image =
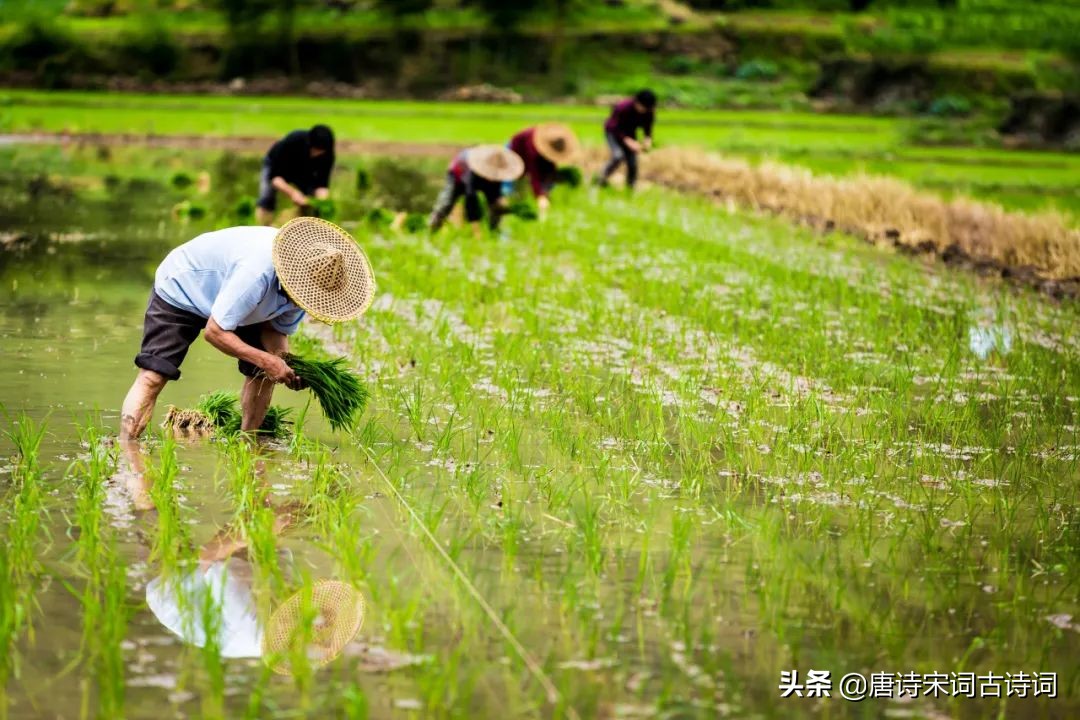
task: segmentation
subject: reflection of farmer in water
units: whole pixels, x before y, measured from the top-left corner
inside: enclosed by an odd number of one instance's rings
[[[524,166],[522,159],[514,152],[499,145],[480,145],[462,151],[453,160],[448,168],[445,185],[437,199],[429,220],[429,227],[433,232],[438,230],[450,214],[459,199],[464,198],[466,220],[472,225],[475,234],[480,235],[479,222],[483,216],[481,196],[486,200],[489,228],[496,229],[507,207],[504,183],[511,182],[521,176]]]
[[[522,130],[511,138],[508,147],[523,159],[524,173],[528,180],[533,194],[537,201],[540,218],[545,217],[550,203],[549,196],[557,178],[559,167],[573,163],[578,151],[578,141],[571,128],[559,123],[545,123]]]
[[[146,585],[147,606],[161,624],[184,642],[198,647],[215,646],[223,658],[246,658],[263,657],[276,672],[289,673],[298,653],[310,667],[319,667],[333,660],[360,630],[364,615],[364,599],[352,585],[332,580],[317,581],[308,592],[298,592],[267,614],[268,603],[257,604],[253,581],[253,568],[244,556],[250,542],[242,531],[225,527],[200,549],[196,565],[156,576]],[[271,507],[274,513],[273,535],[280,536],[295,520],[303,507],[295,502]]]
[[[626,99],[613,106],[612,111],[604,126],[605,137],[612,155],[596,180],[602,185],[606,185],[611,176],[624,161],[626,165],[626,187],[633,188],[636,182],[638,168],[637,161],[638,153],[649,150],[652,145],[652,135],[657,97],[651,90],[646,89],[638,92],[634,97]],[[637,141],[637,135],[638,128],[643,131],[643,140]]]
[[[263,627],[258,618],[256,605],[252,592],[252,567],[246,559],[233,556],[247,546],[241,535],[225,530],[219,533],[201,549],[196,567],[173,576],[161,575],[151,580],[146,587],[147,604],[160,623],[184,641],[197,647],[205,647],[209,633],[213,633],[214,643],[225,658],[258,657],[262,655]]]
[[[205,328],[205,340],[226,355],[235,358],[245,379],[241,395],[242,430],[251,431],[261,426],[277,382],[299,390],[303,384],[281,356],[288,351],[287,337],[295,331],[306,312],[323,322],[339,322],[359,316],[368,308],[374,293],[374,277],[366,257],[347,233],[330,223],[312,218],[299,218],[278,229],[263,227],[237,227],[206,233],[174,249],[159,266],[145,316],[141,350],[134,360],[139,372],[123,403],[120,438],[123,444],[139,437],[151,418],[156,400],[168,381],[180,379],[180,367],[191,345]]]
[[[333,132],[326,125],[316,125],[309,130],[295,130],[274,144],[264,158],[257,204],[257,219],[260,225],[268,225],[272,223],[276,206],[277,192],[283,192],[303,211],[309,204],[311,195],[318,199],[328,198],[331,172],[335,161]]]

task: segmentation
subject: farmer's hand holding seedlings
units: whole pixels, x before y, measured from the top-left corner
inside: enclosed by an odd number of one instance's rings
[[[551,204],[550,193],[554,186],[560,179],[560,172],[570,170],[578,158],[580,145],[574,131],[564,124],[549,122],[526,128],[513,136],[508,144],[508,148],[521,157],[524,164],[524,175],[536,200],[536,212],[534,216],[541,220],[545,219]]]
[[[260,180],[260,191],[257,203],[257,219],[259,224],[268,225],[272,224],[276,208],[276,196],[279,191],[290,198],[302,212],[311,204],[311,195],[320,200],[329,197],[329,185],[335,160],[333,131],[325,125],[316,125],[308,130],[295,130],[274,144],[264,157]]]
[[[288,350],[287,336],[295,332],[306,313],[328,324],[359,317],[370,305],[374,294],[374,277],[367,257],[348,233],[327,221],[304,217],[289,222],[279,230],[268,227],[237,227],[206,233],[174,249],[159,266],[145,317],[142,347],[134,362],[140,371],[122,406],[121,440],[138,438],[150,420],[156,400],[168,381],[180,378],[180,367],[191,345],[203,330],[207,341],[224,354],[236,358],[245,380],[240,396],[241,432],[255,432],[263,425],[277,382],[298,391],[310,383],[326,409],[325,398],[308,375],[301,359],[280,357]],[[330,405],[348,415],[330,417],[335,430],[354,418],[367,396],[354,375],[351,381],[323,383],[331,394]]]
[[[266,354],[266,359],[260,367],[264,376],[276,383],[281,383],[293,390],[299,391],[305,388],[306,384],[282,358],[274,355]]]

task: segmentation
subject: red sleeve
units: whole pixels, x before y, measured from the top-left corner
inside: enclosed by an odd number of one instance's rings
[[[526,160],[526,165],[532,190],[535,197],[539,198],[548,195],[540,176],[540,156],[534,142],[530,142],[528,149],[528,157]]]
[[[538,198],[547,194],[540,171],[541,159],[536,147],[534,139],[534,128],[528,128],[511,137],[510,148],[521,156],[524,164],[525,173],[528,177],[534,196]]]

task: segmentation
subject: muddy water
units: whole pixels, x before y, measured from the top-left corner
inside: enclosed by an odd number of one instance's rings
[[[10,717],[80,717],[88,698],[93,709],[93,682],[80,667],[84,612],[72,588],[82,584],[72,558],[74,488],[64,471],[82,451],[77,426],[91,420],[115,433],[121,401],[135,375],[133,359],[140,343],[142,318],[157,263],[172,248],[213,225],[162,222],[169,204],[148,191],[127,199],[120,213],[108,200],[64,207],[75,199],[47,191],[35,204],[7,204],[8,221],[0,251],[0,404],[10,415],[23,414],[49,428],[40,452],[48,491],[46,524],[50,540],[42,558],[50,574],[38,591],[34,638],[19,642],[19,678],[8,684]],[[128,571],[127,600],[132,610],[124,643],[127,717],[189,717],[201,713],[197,687],[190,678],[191,650],[163,625],[146,605],[147,587],[159,572],[148,560],[155,513],[136,510],[131,497],[119,483],[110,483],[105,512],[118,534],[118,552]],[[182,442],[178,449],[185,516],[196,544],[205,542],[230,519],[233,508],[219,480],[228,469],[220,448],[206,440]],[[239,388],[242,379],[233,362],[200,340],[191,348],[179,382],[170,383],[160,398],[155,423],[169,404],[190,408],[204,392]],[[228,660],[225,691],[229,716],[243,711],[252,686],[265,674],[260,660]],[[327,559],[301,532],[280,540],[281,558],[287,573],[299,563],[311,577],[327,577],[330,571]],[[266,450],[263,478],[281,496],[304,477],[304,470],[272,447]],[[374,662],[360,650],[373,646],[381,652],[377,613],[368,618],[368,631],[349,652],[359,658],[341,662],[354,668],[361,661]],[[306,396],[279,389],[275,403],[301,410]],[[318,416],[306,428],[313,439],[332,439]],[[386,679],[371,680],[370,691],[388,697]],[[0,439],[1,466],[11,454],[11,444],[6,437]],[[275,687],[285,688],[282,706],[291,704],[288,681],[279,678]]]
[[[896,413],[886,401],[871,403],[851,426],[858,478],[839,462],[808,459],[822,433],[806,431],[788,441],[795,406],[810,394],[837,417],[865,402],[857,378],[786,355],[788,336],[750,344],[753,334],[791,326],[822,342],[807,301],[823,306],[825,320],[850,334],[848,363],[889,364],[861,322],[867,295],[846,296],[824,280],[865,272],[873,287],[913,297],[895,307],[916,327],[900,329],[906,344],[929,344],[918,330],[934,319],[914,312],[918,301],[940,306],[956,287],[942,279],[928,300],[926,276],[878,275],[876,263],[816,251],[812,243],[776,243],[737,217],[724,225],[754,257],[718,261],[695,238],[719,232],[694,223],[722,222],[699,208],[681,210],[682,235],[651,237],[639,247],[564,243],[565,276],[551,272],[552,251],[524,242],[477,243],[383,232],[366,238],[387,271],[369,317],[325,339],[372,368],[377,384],[369,442],[398,486],[584,717],[779,717],[808,716],[987,717],[998,706],[898,700],[833,706],[778,700],[778,669],[951,670],[990,637],[995,654],[979,663],[982,672],[1074,668],[1076,622],[1065,552],[1072,552],[1066,522],[1047,535],[1062,555],[1042,554],[1037,583],[1006,593],[1027,571],[998,574],[999,557],[973,562],[996,535],[999,516],[928,507],[937,484],[965,488],[972,507],[1028,482],[1070,488],[1077,467],[1040,466],[1027,456],[968,476],[962,464],[1002,443],[994,434],[962,434],[948,416],[926,415],[942,432],[887,440],[889,449],[919,469],[913,482],[878,485],[873,464],[884,439],[863,429]],[[150,155],[93,147],[71,155],[13,155],[22,183],[0,172],[0,402],[50,425],[43,449],[51,539],[41,550],[47,574],[36,596],[35,637],[19,640],[20,675],[7,686],[12,717],[95,717],[95,677],[80,649],[86,615],[76,595],[85,580],[74,556],[76,487],[64,469],[81,451],[75,425],[89,413],[111,429],[129,382],[153,268],[168,249],[211,226],[227,224],[236,199],[249,192],[251,156],[214,164],[220,196],[200,197],[214,219],[186,224],[169,216],[179,197],[168,181],[178,168],[193,173],[214,159],[165,149]],[[268,675],[258,659],[225,660],[226,717],[341,717],[362,689],[370,716],[555,717],[536,684],[352,443],[317,423],[307,429],[348,472],[349,491],[358,497],[356,555],[370,606],[364,630],[344,657],[319,674],[305,701],[290,679]],[[126,600],[132,614],[122,646],[127,717],[206,717],[203,655],[184,644],[148,609],[147,590],[158,574],[146,547],[163,523],[112,484],[105,507],[127,573]],[[988,370],[958,388],[1001,392],[1005,361],[1028,357],[1010,371],[1026,377],[1047,366],[1053,379],[1076,373],[1070,324],[1047,317],[1042,335],[1021,326],[1007,348],[994,316],[969,318],[992,334],[991,348],[963,324],[958,342]],[[181,515],[195,547],[202,547],[237,511],[221,444],[199,440],[178,447]],[[679,406],[699,407],[708,405],[679,441],[731,455],[715,482],[727,489],[722,506],[688,499],[662,441],[640,435],[647,422],[669,427]],[[776,323],[759,322],[770,303],[739,304],[736,291],[716,295],[699,317],[670,306],[658,319],[646,282],[695,284],[699,275],[776,294]],[[239,386],[235,365],[200,341],[161,401],[189,407],[205,391]],[[301,526],[278,539],[278,561],[290,581],[331,575],[325,540]],[[312,468],[280,448],[269,447],[260,476],[281,503],[311,483]],[[559,209],[564,236],[628,236],[586,196]],[[533,368],[503,330],[553,324],[565,338],[531,332],[559,364]],[[654,222],[679,200],[644,193],[632,208],[612,196],[615,215],[636,226]],[[696,526],[684,570],[667,560],[679,513]],[[548,305],[534,305],[522,269],[542,280],[589,277],[579,294],[572,282],[548,282],[558,293]],[[913,379],[912,406],[947,403],[928,376],[941,370],[935,361]],[[912,527],[943,544],[903,542],[869,557],[860,532],[910,539]],[[719,342],[705,331],[727,314],[757,330]],[[440,433],[460,406],[469,406],[468,427],[439,451]],[[918,589],[930,574],[955,578],[946,598],[921,597]],[[555,372],[565,359],[598,381],[560,387]],[[1016,716],[1072,717],[1074,705],[1020,706]],[[643,415],[626,421],[605,417],[617,397]],[[778,251],[807,277],[768,274]],[[616,291],[641,260],[656,274]],[[0,436],[0,486],[5,491],[10,441]],[[1031,337],[1068,359],[1048,358],[1023,348]],[[1043,389],[1029,382],[1021,407],[1033,413]],[[1056,402],[1053,422],[1077,425],[1073,409]],[[578,501],[562,503],[559,494],[595,477]],[[1020,320],[1036,323],[1045,306],[1024,305]],[[1073,452],[1076,441],[1059,432],[1062,442],[1045,453]],[[506,316],[477,290],[504,297]],[[1052,515],[1067,512],[1074,494],[1063,494]],[[609,516],[606,530],[594,520],[589,543],[590,512]],[[284,392],[278,400],[297,407],[303,397]],[[635,497],[647,497],[651,513],[637,512]],[[582,412],[558,413],[564,398]],[[597,445],[604,453],[582,453],[580,444]]]

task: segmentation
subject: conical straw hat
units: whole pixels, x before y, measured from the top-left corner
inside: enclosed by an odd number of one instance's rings
[[[466,150],[465,158],[469,168],[474,172],[487,180],[503,182],[515,180],[521,176],[524,170],[524,161],[513,151],[503,146],[493,144],[476,146]]]
[[[576,136],[572,129],[561,123],[543,123],[535,127],[533,138],[536,148],[540,155],[557,166],[572,164],[578,156],[580,145]]]
[[[367,310],[374,298],[375,284],[373,272],[367,257],[348,233],[332,223],[314,217],[301,217],[289,221],[279,231],[273,243],[273,262],[282,285],[292,300],[314,318],[323,322],[334,323],[357,317]]]
[[[292,674],[293,653],[300,649],[314,669],[332,662],[358,633],[364,620],[365,606],[363,596],[351,585],[335,580],[323,580],[315,583],[311,589],[310,605],[306,606],[303,589],[294,594],[273,612],[265,628],[262,643],[263,657],[273,670],[280,674]],[[310,633],[306,632],[304,617],[306,612],[316,613],[310,627]],[[297,647],[303,642],[303,649]]]

